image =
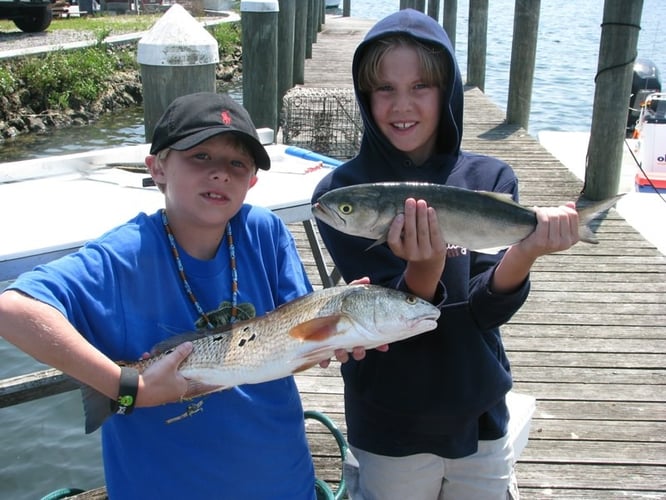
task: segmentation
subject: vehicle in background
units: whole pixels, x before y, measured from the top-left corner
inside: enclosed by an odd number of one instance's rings
[[[0,0],[0,19],[12,20],[17,27],[22,31],[32,33],[46,30],[50,25],[53,17],[52,6],[53,0]]]

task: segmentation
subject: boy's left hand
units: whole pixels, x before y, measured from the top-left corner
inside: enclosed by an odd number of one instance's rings
[[[579,241],[579,235],[578,230],[579,216],[572,201],[563,206],[547,208],[536,208],[537,220],[537,226],[534,232],[516,245],[526,254],[536,258],[548,254],[568,249]]]

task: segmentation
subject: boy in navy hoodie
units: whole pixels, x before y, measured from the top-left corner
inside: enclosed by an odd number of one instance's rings
[[[386,244],[367,250],[368,240],[343,234],[322,223],[319,227],[323,240],[346,282],[366,276],[374,283],[410,291],[442,307],[437,330],[392,345],[388,352],[370,351],[362,361],[351,360],[342,366],[349,443],[359,463],[359,483],[353,499],[474,499],[504,499],[518,491],[512,487],[514,456],[506,431],[509,417],[505,396],[513,383],[499,328],[525,303],[529,290],[529,270],[539,256],[569,248],[578,241],[578,216],[572,203],[558,208],[537,209],[538,227],[531,236],[495,256],[446,245],[446,234],[440,234],[436,213],[424,200],[405,199],[404,214],[395,217]],[[313,202],[330,189],[363,183],[391,181],[420,181],[509,194],[518,201],[518,181],[510,166],[498,159],[462,151],[463,85],[449,38],[436,21],[417,11],[406,8],[376,23],[356,50],[353,61],[353,80],[365,130],[358,155],[323,179],[313,194]]]

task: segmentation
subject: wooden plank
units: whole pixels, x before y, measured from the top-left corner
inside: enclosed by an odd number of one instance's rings
[[[535,418],[532,422],[529,442],[532,443],[536,440],[561,441],[580,441],[584,442],[591,441],[603,442],[612,441],[622,443],[628,442],[637,443],[666,443],[666,422],[645,422],[633,420],[629,422],[623,421],[596,420],[554,419],[541,419]],[[551,446],[557,447],[557,443],[551,443]],[[660,459],[666,461],[666,455]]]
[[[666,364],[666,353],[658,354],[628,354],[624,352],[599,353],[591,352],[543,352],[535,353],[531,351],[518,351],[512,350],[510,356],[511,364],[513,368],[519,367],[523,376],[525,376],[527,367],[539,369],[551,368],[613,370],[613,376],[617,375],[615,371],[626,370],[623,375],[630,378],[643,376],[646,383],[655,383],[659,379],[661,384],[666,383],[666,372],[663,368]],[[599,371],[599,376],[606,376],[606,371]],[[650,372],[654,374],[654,378],[649,377]]]
[[[653,465],[666,467],[666,442],[637,442],[632,440],[628,442],[583,440],[555,440],[539,439],[537,440],[530,440],[521,457],[522,462],[539,462],[583,465],[584,464],[603,464],[617,466]],[[666,485],[666,478],[662,484]]]
[[[606,499],[607,491],[626,491],[643,492],[647,494],[651,492],[661,492],[655,498],[664,498],[663,494],[666,490],[666,467],[660,466],[632,466],[597,464],[586,464],[536,463],[519,461],[516,467],[519,489],[539,488],[541,492],[530,498],[542,498],[553,490],[585,489],[598,492],[591,498]],[[577,498],[569,496],[562,496],[558,498]],[[639,498],[651,498],[645,496]]]
[[[580,421],[588,420],[608,422],[615,422],[619,425],[625,425],[630,426],[632,422],[642,422],[661,423],[665,421],[663,417],[666,413],[666,402],[642,401],[629,401],[625,400],[617,401],[584,400],[564,399],[548,399],[538,396],[534,416],[535,422],[541,419],[557,419],[565,421]],[[528,388],[523,384],[516,384],[516,390],[528,393]]]

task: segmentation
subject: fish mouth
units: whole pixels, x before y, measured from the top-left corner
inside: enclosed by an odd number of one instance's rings
[[[311,209],[314,216],[322,220],[330,225],[335,226],[345,225],[345,219],[340,216],[336,211],[332,210],[326,205],[320,202],[317,202],[312,205]]]

